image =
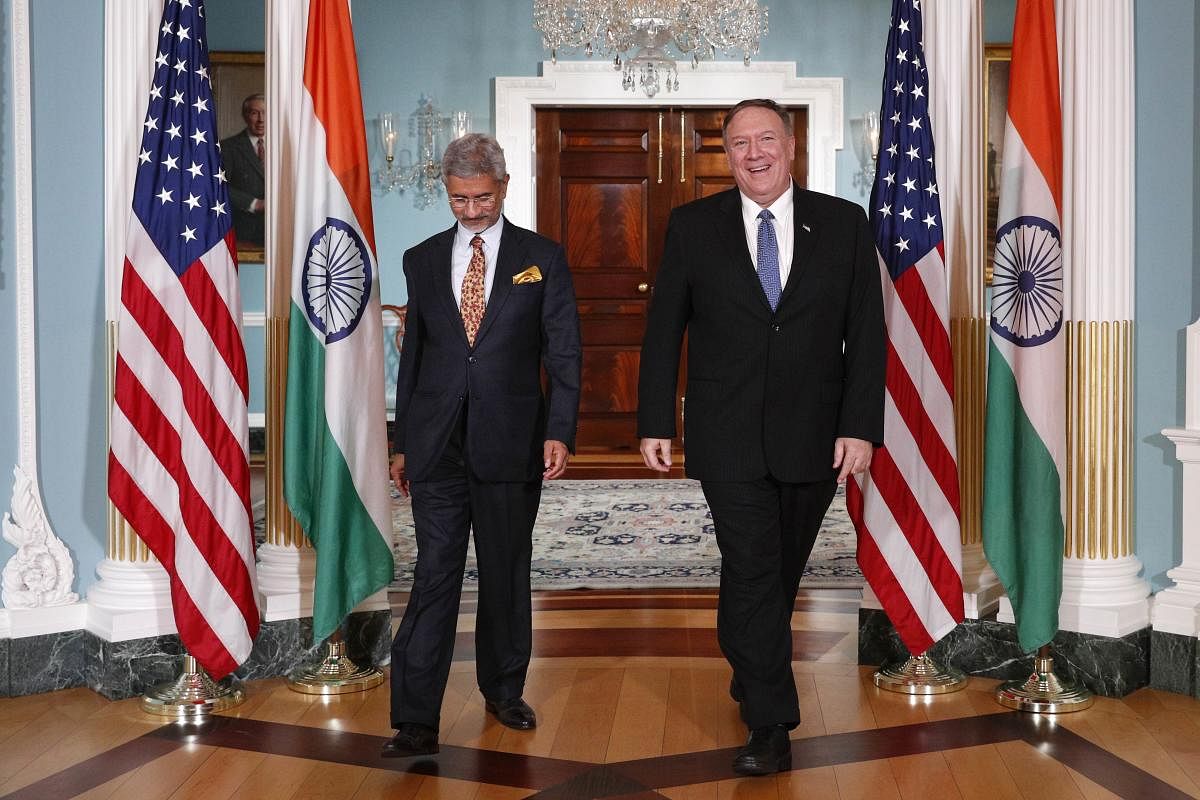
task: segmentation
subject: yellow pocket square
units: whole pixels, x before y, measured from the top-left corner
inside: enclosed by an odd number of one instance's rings
[[[526,269],[520,273],[513,276],[512,281],[513,285],[527,284],[539,282],[543,279],[539,267],[535,265]]]

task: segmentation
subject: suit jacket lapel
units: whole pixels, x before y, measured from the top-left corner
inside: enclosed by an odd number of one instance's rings
[[[466,333],[461,321],[461,313],[455,299],[452,287],[452,249],[457,231],[457,224],[440,234],[435,242],[433,258],[436,267],[433,271],[434,295],[443,307],[445,313],[453,320],[459,322],[456,326],[464,346],[467,345]]]
[[[763,290],[749,252],[742,215],[740,192],[736,188],[726,193],[721,204],[718,226],[719,235],[725,245],[730,260],[734,266],[734,272],[738,273],[743,280],[749,281],[751,290],[760,300],[764,309],[770,314],[770,307]]]
[[[257,173],[260,178],[264,178],[264,164],[259,158],[248,133],[244,131],[237,141],[245,159]]]
[[[808,192],[793,183],[793,231],[794,239],[792,263],[787,283],[783,288],[780,300],[781,306],[795,290],[802,279],[804,270],[809,263],[818,238],[818,224],[814,213],[808,202]]]
[[[520,271],[523,252],[520,241],[524,238],[522,231],[505,218],[493,279],[491,291],[487,301],[483,318],[476,336],[476,346],[481,341],[502,309],[512,289],[512,277]]]

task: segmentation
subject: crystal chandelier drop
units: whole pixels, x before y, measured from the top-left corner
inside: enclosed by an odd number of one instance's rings
[[[411,190],[415,208],[425,209],[438,200],[442,193],[441,156],[448,143],[470,131],[470,113],[465,111],[453,111],[446,116],[434,106],[433,99],[422,95],[417,110],[409,117],[408,134],[415,138],[416,148],[415,158],[408,150],[397,150],[400,134],[394,114],[390,112],[381,113],[377,122],[381,146],[386,164],[372,175],[375,190],[383,195],[395,190],[399,195]]]
[[[589,58],[596,52],[613,59],[614,68],[621,71],[623,88],[629,92],[640,88],[648,98],[659,93],[664,78],[667,91],[679,90],[677,63],[667,49],[671,44],[682,57],[691,56],[693,69],[701,59],[714,58],[718,49],[731,56],[740,51],[745,64],[758,52],[761,38],[767,34],[767,9],[754,0],[533,0],[533,25],[543,36],[543,42],[555,62],[559,50],[582,48]]]

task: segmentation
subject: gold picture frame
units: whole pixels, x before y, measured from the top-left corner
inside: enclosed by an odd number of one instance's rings
[[[983,237],[984,245],[985,283],[991,285],[998,206],[1000,177],[1008,91],[1009,69],[1012,53],[1011,44],[984,44],[984,107],[983,111],[985,180],[984,185],[985,228]]]
[[[210,76],[216,116],[216,127],[218,140],[223,140],[238,133],[245,127],[241,114],[242,101],[251,94],[265,93],[265,58],[263,52],[212,51],[209,55],[210,61]],[[263,245],[239,240],[237,246],[239,263],[263,263],[265,258]]]

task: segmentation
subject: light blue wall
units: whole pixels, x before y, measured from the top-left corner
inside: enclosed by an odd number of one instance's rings
[[[6,54],[0,61],[0,342],[15,343],[16,280],[15,275],[15,212],[12,131],[13,76],[10,57],[11,47],[10,14],[11,0],[0,0],[0,54]],[[18,456],[17,391],[15,382],[17,365],[16,350],[11,346],[0,348],[0,507],[7,507],[6,489],[10,486],[7,468],[16,463]],[[0,538],[0,564],[6,563],[15,550],[5,541]]]
[[[105,476],[105,360],[103,286],[103,4],[90,0],[60,0],[54,3],[30,2],[33,151],[38,430],[41,483],[51,528],[68,543],[77,563],[78,589],[84,590],[95,581],[94,568],[104,554],[106,533]]]
[[[1200,284],[1196,279],[1198,214],[1196,189],[1200,171],[1197,136],[1197,12],[1194,0],[1143,0],[1135,4],[1137,145],[1135,415],[1135,530],[1138,554],[1146,567],[1146,574],[1160,589],[1165,579],[1162,573],[1180,562],[1180,548],[1173,543],[1181,530],[1180,502],[1181,472],[1171,444],[1158,431],[1183,425],[1184,351],[1183,328],[1198,317]]]

